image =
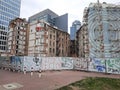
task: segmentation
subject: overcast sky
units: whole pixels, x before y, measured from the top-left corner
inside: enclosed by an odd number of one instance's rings
[[[27,18],[35,14],[48,8],[54,12],[59,15],[64,15],[62,14],[68,13],[68,25],[69,23],[68,30],[72,24],[73,21],[76,20],[80,20],[82,23],[83,12],[84,8],[90,6],[88,5],[92,2],[96,3],[94,2],[97,2],[97,0],[20,0],[22,1],[21,4],[21,13],[20,17],[23,18]],[[100,0],[100,2],[104,2],[116,4],[116,3],[120,2],[120,0]]]

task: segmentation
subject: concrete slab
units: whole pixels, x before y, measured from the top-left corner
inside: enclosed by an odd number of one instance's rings
[[[7,90],[2,86],[0,85],[0,90]]]
[[[10,84],[5,84],[1,86],[1,89],[10,90],[12,90],[23,87],[23,85],[16,83],[8,83]]]

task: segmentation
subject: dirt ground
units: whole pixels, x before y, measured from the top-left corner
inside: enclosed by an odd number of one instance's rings
[[[42,76],[37,72],[33,72],[33,73],[32,77],[30,72],[25,74],[22,73],[24,72],[14,72],[6,70],[0,70],[0,90],[53,90],[58,88],[69,84],[76,81],[83,79],[87,77],[103,77],[116,78],[120,78],[120,75],[105,74],[101,73],[86,72],[80,71],[48,71],[42,72]],[[17,86],[15,87],[14,85],[13,89],[9,89],[4,86],[7,84],[13,84]],[[8,85],[8,87],[13,87],[9,85]]]

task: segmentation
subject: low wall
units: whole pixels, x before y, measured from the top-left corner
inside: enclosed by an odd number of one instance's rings
[[[4,56],[0,57],[0,67],[9,67],[9,58],[3,57]]]
[[[93,58],[91,59],[90,60],[88,66],[88,71],[100,72],[105,73],[106,71],[105,60],[101,58]]]
[[[78,70],[83,70],[87,71],[88,69],[88,63],[90,59],[88,58],[74,58],[74,65],[73,63],[74,67],[73,69]]]
[[[10,61],[11,61],[11,68],[14,69],[24,71],[24,70],[27,71],[31,71],[46,70],[60,70],[67,69],[65,70],[69,69],[73,69],[74,63],[73,65],[73,60],[75,59],[67,57],[62,58],[64,57],[36,57],[38,58],[25,56],[23,57],[12,57]]]
[[[36,57],[38,58],[26,56],[22,57],[14,57],[14,56],[10,58],[10,60],[11,68],[14,69],[24,71],[24,70],[29,71],[47,70],[66,70],[64,69],[69,70],[80,70],[87,71],[98,72],[105,73],[120,74],[120,58],[82,58],[66,57]],[[5,63],[5,61],[3,62],[1,59],[0,64],[2,61],[2,64]]]
[[[106,67],[107,73],[120,74],[120,58],[113,58],[109,59],[106,59]]]

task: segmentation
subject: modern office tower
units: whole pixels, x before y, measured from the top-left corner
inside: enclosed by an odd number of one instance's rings
[[[28,27],[28,23],[25,19],[17,18],[11,21],[10,22],[9,27],[8,38],[9,36],[8,41],[8,55],[11,56],[26,56],[28,52],[28,30],[29,32]]]
[[[2,53],[6,51],[7,47],[6,48],[7,34],[8,30],[9,22],[10,21],[15,18],[20,16],[20,8],[21,0],[0,0],[0,53]]]
[[[79,29],[81,25],[80,21],[76,20],[72,23],[72,26],[70,28],[70,38],[71,40],[75,40],[76,36],[76,33],[78,29]]]
[[[68,32],[68,14],[65,14],[60,16],[55,13],[49,9],[47,9],[45,10],[40,12],[30,17],[29,18],[29,23],[32,23],[30,22],[40,20],[48,23],[52,26],[57,27],[57,28],[62,30],[63,31]]]
[[[89,43],[88,42],[89,48],[89,57],[94,58],[115,58],[120,57],[120,6],[118,5],[110,4],[104,3],[106,2],[100,3],[99,4],[99,0],[97,3],[91,3],[85,13],[86,13],[86,17],[85,15],[84,19],[85,17],[87,21],[86,25],[87,24],[88,33]]]
[[[70,40],[71,38],[70,45],[70,56],[75,57],[79,56],[78,55],[77,53],[78,51],[77,47],[76,34],[77,30],[79,29],[81,25],[80,21],[76,20],[72,23],[72,26],[70,28]]]
[[[65,56],[69,56],[69,34],[66,32],[59,30],[59,29],[52,26],[47,23],[43,22],[40,20],[38,21],[32,21],[30,24],[29,39],[28,54],[28,56],[51,56],[49,57],[55,56],[59,56],[60,58],[60,56],[64,57]]]

